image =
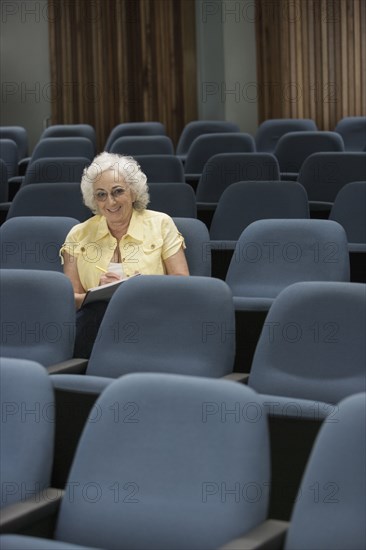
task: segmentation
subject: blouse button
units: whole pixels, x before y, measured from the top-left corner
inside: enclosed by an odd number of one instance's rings
[[[81,247],[80,251],[81,249],[81,252],[85,252],[85,247]]]
[[[155,244],[151,244],[151,248],[154,249],[155,248]]]

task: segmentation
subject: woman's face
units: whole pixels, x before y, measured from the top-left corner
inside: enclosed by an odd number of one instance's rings
[[[129,185],[125,181],[122,176],[112,169],[103,172],[94,185],[94,197],[96,201],[99,213],[105,216],[108,224],[114,224],[124,222],[129,222],[132,214],[134,197]]]

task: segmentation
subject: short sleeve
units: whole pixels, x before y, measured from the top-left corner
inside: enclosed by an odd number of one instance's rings
[[[164,216],[164,218],[162,221],[162,232],[163,242],[162,257],[164,261],[179,251],[181,247],[186,248],[185,241],[183,236],[178,230],[173,220],[168,216]]]
[[[80,245],[80,240],[78,236],[78,225],[75,225],[70,231],[66,237],[65,241],[60,249],[59,254],[61,260],[61,264],[65,263],[64,262],[63,255],[65,251],[70,255],[75,257],[81,252],[79,251]]]

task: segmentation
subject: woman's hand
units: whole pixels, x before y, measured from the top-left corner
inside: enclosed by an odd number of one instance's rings
[[[121,277],[115,273],[111,272],[107,272],[103,274],[102,274],[100,278],[99,285],[100,286],[110,283],[115,282],[121,280]]]

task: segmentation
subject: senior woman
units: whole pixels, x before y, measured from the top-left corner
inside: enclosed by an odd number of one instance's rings
[[[81,182],[81,189],[85,205],[90,208],[95,215],[86,221],[73,227],[67,236],[61,250],[65,273],[71,281],[74,291],[77,311],[75,356],[89,357],[102,317],[107,306],[106,302],[97,302],[81,307],[86,293],[89,288],[113,282],[137,274],[190,275],[184,252],[185,245],[183,237],[178,231],[172,219],[166,214],[146,209],[149,199],[146,175],[141,170],[137,162],[131,157],[104,152],[95,157],[91,165],[84,170]]]

